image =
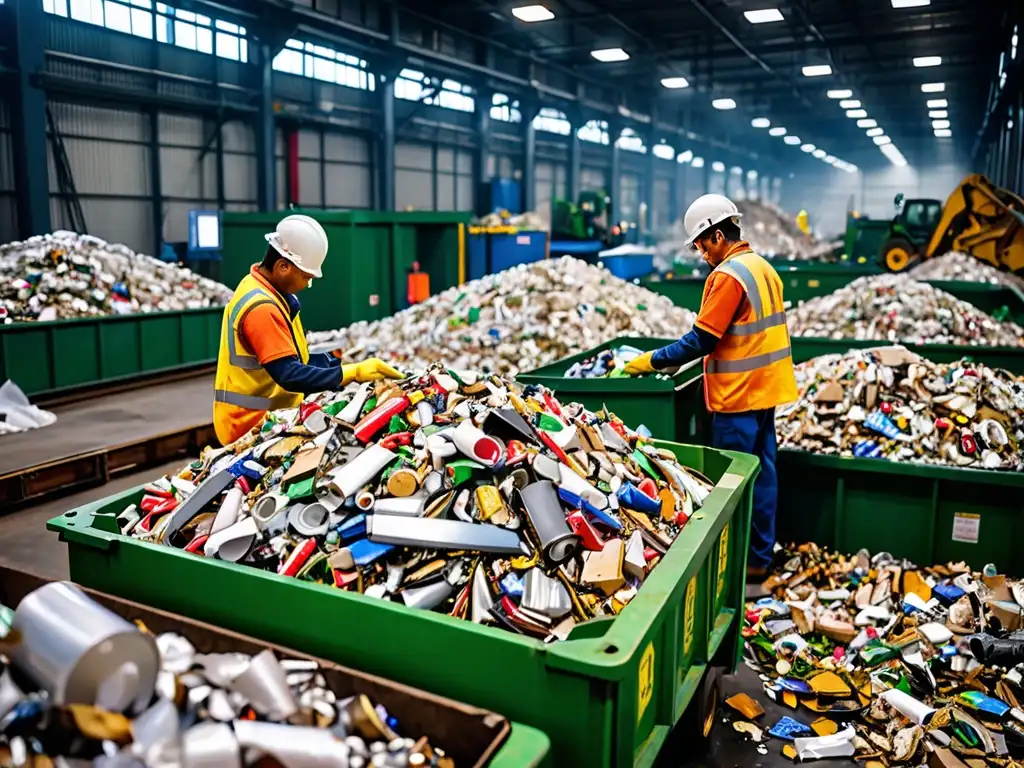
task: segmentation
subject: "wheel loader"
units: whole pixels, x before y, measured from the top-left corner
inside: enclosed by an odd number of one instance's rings
[[[898,208],[903,207],[892,221],[887,239],[882,244],[879,254],[880,264],[890,271],[901,272],[923,260],[954,251],[967,253],[994,267],[1024,276],[1024,199],[1012,192],[995,186],[984,175],[968,175],[943,205],[940,200],[922,199],[903,200],[900,194],[894,199]]]

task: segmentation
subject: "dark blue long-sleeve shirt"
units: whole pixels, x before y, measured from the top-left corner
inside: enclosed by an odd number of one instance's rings
[[[279,386],[290,392],[306,394],[335,389],[342,385],[341,360],[329,353],[310,353],[307,364],[302,364],[298,356],[290,356],[274,360],[264,365],[264,369]],[[288,303],[292,320],[297,315],[301,307],[298,297],[287,293],[284,297]]]
[[[678,341],[655,351],[652,356],[652,365],[655,369],[674,368],[709,354],[714,350],[720,338],[697,327],[695,327]]]

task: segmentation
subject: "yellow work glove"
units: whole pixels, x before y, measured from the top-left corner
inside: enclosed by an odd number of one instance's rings
[[[653,367],[652,362],[653,351],[649,351],[638,356],[624,366],[624,372],[628,375],[635,376],[653,373],[657,370]]]
[[[374,381],[384,379],[403,379],[404,375],[387,363],[377,358],[370,358],[354,364],[342,366],[342,387],[352,381],[363,382]]]

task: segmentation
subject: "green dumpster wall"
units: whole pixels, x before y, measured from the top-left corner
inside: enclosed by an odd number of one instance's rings
[[[0,325],[0,381],[10,378],[29,396],[56,394],[62,391],[121,381],[216,362],[223,307],[212,307],[203,309],[33,323],[27,322]]]
[[[418,260],[421,270],[429,274],[432,294],[460,283],[460,257],[464,257],[464,228],[472,218],[470,212],[393,212],[297,210],[288,213],[305,213],[321,223],[328,235],[329,247],[322,278],[301,294],[303,325],[308,330],[328,330],[343,327],[355,322],[380,319],[394,314],[405,305],[407,270]],[[233,287],[264,255],[268,246],[263,235],[273,231],[285,212],[266,213],[224,213],[223,219],[222,281]]]

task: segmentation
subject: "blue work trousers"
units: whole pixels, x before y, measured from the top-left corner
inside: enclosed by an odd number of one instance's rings
[[[761,568],[770,565],[775,541],[775,520],[778,498],[776,467],[777,445],[775,427],[775,408],[737,413],[714,413],[712,427],[712,447],[755,455],[760,461],[760,470],[754,485],[750,546],[748,565]]]

